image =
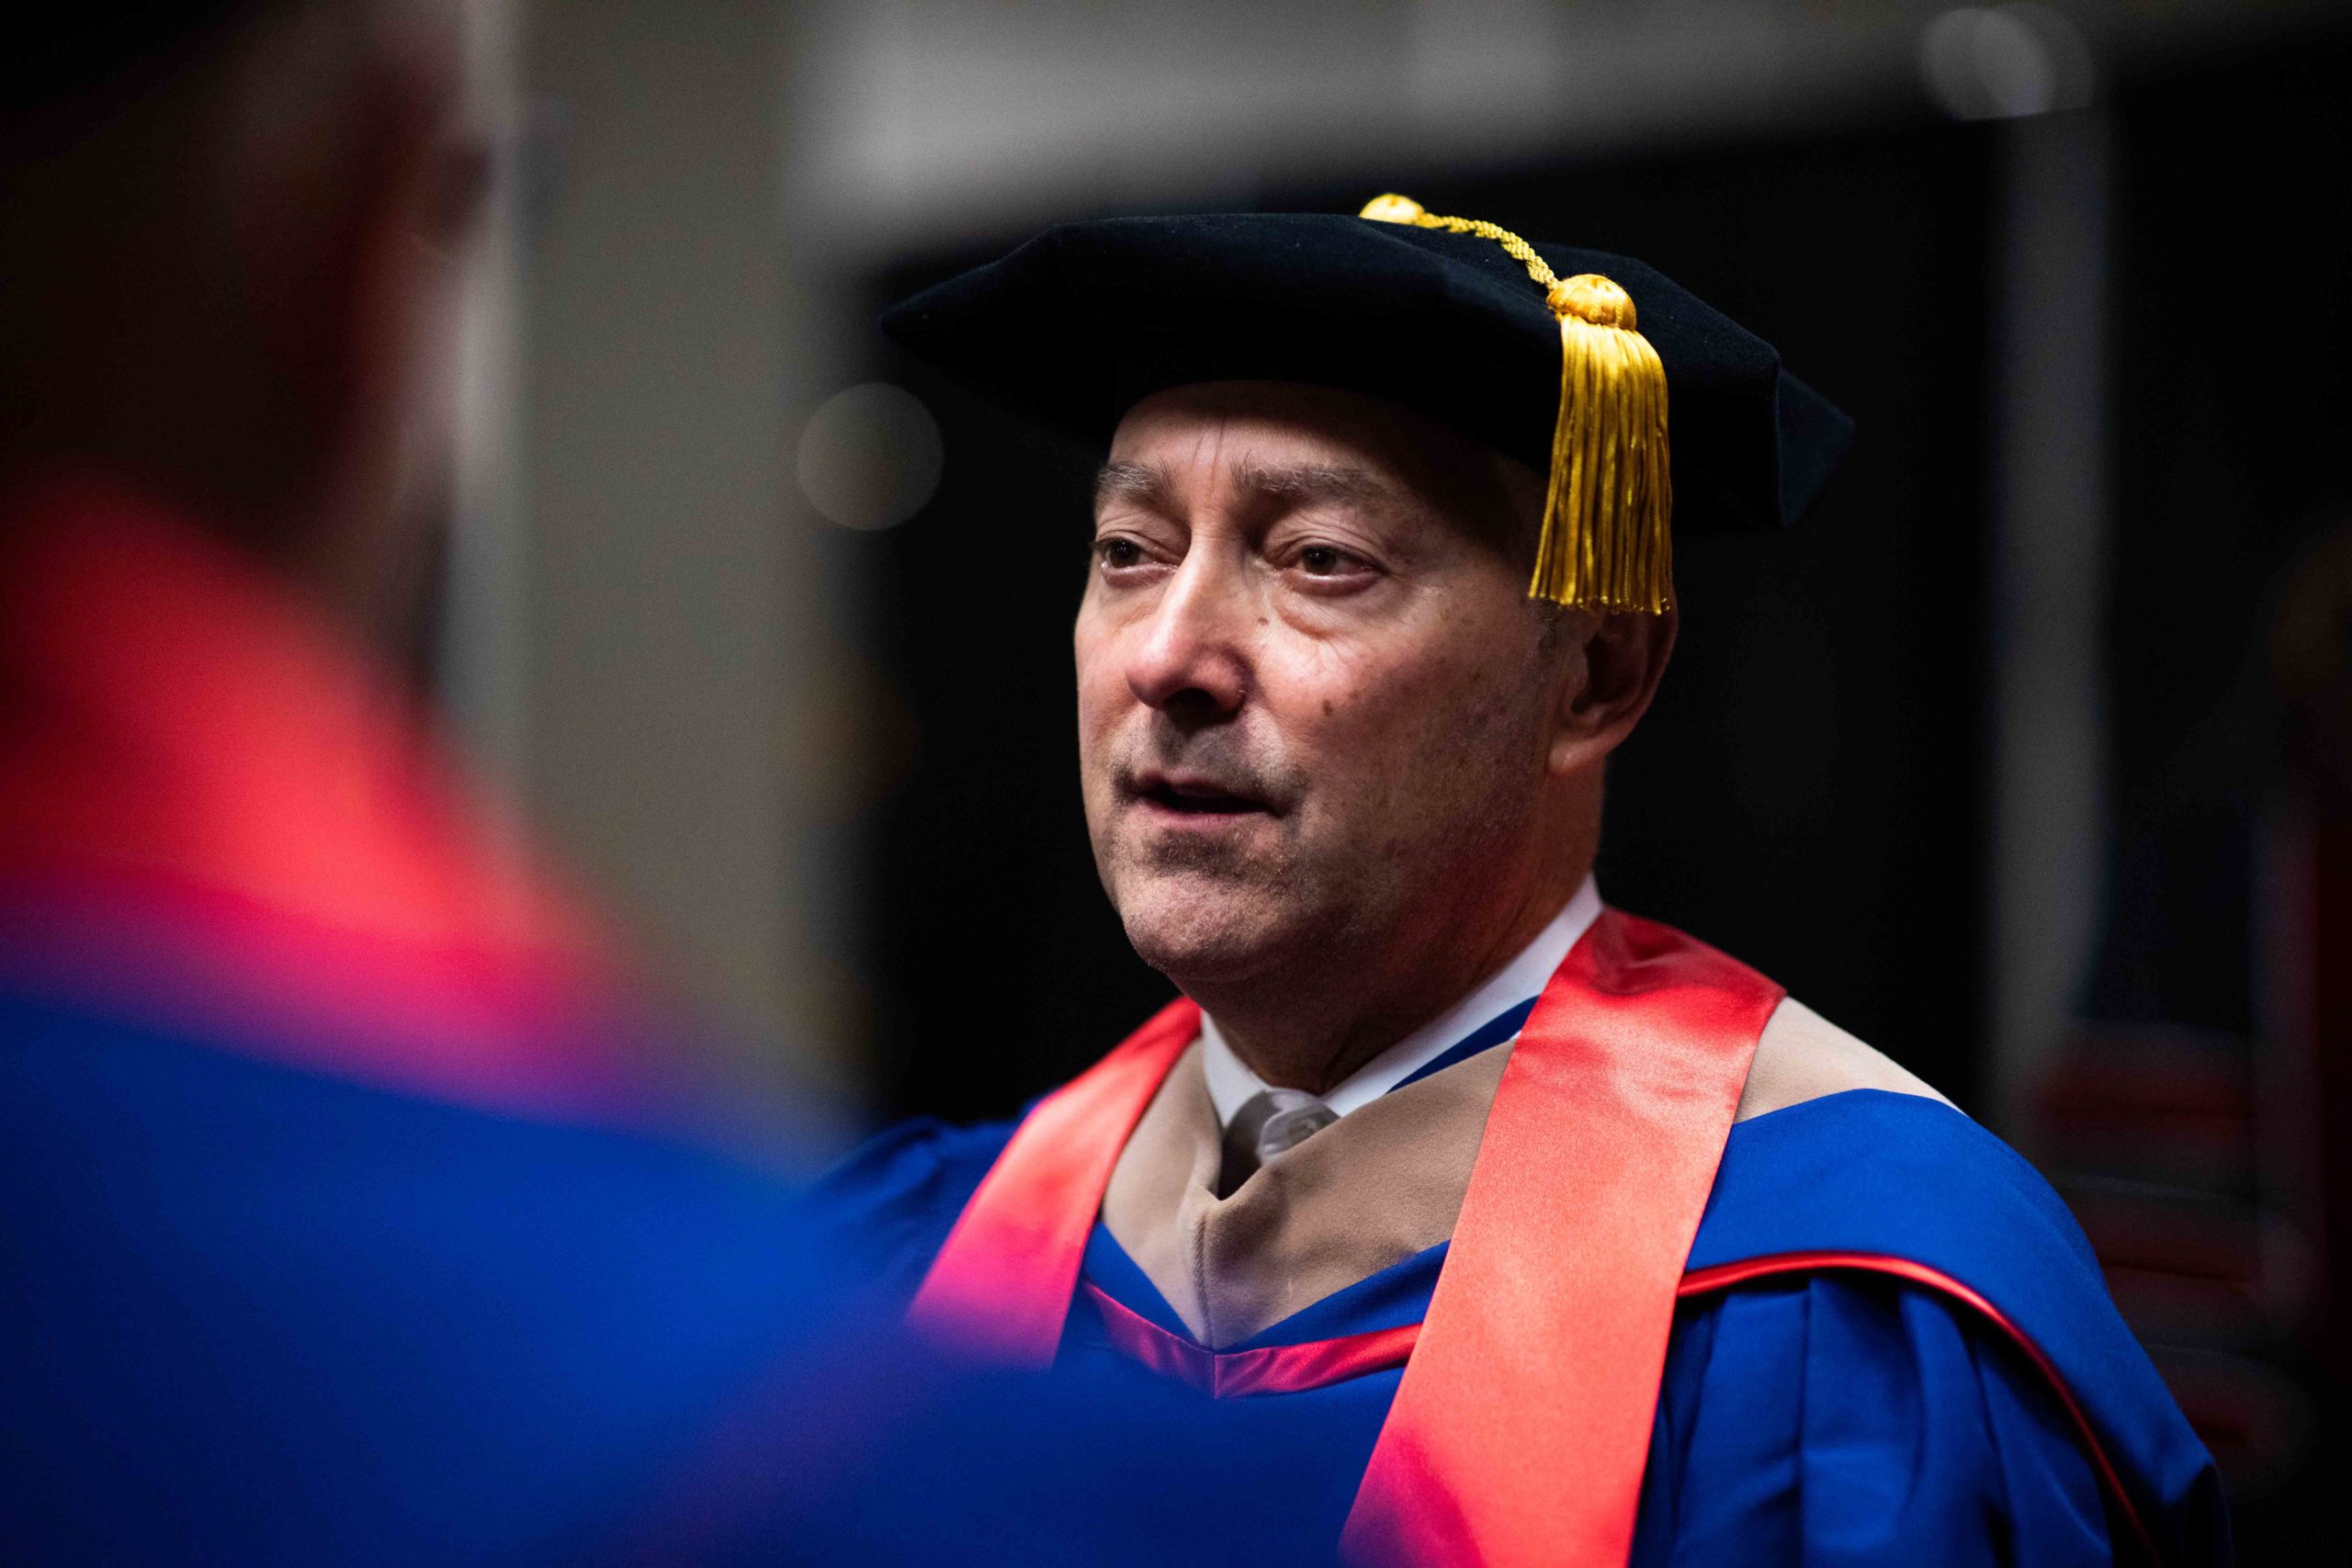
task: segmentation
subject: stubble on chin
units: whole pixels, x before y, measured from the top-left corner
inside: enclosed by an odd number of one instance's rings
[[[1301,941],[1303,919],[1293,881],[1277,866],[1237,857],[1215,846],[1175,844],[1122,856],[1107,866],[1106,884],[1137,956],[1183,987],[1247,979],[1283,962]]]

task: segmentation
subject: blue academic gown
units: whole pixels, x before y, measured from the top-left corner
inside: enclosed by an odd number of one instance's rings
[[[732,1415],[807,1366],[841,1310],[786,1181],[648,1132],[690,1098],[670,1066],[673,1032],[560,895],[505,856],[398,688],[292,585],[175,509],[103,476],[78,475],[0,501],[0,1563],[432,1564],[593,1560],[644,1539],[689,1540],[672,1509]]]
[[[1768,1279],[1682,1302],[1673,1325],[1644,1479],[1632,1562],[1656,1568],[1778,1562],[2042,1567],[2132,1560],[2126,1529],[2106,1504],[2092,1459],[2048,1382],[2005,1334],[1937,1291],[1880,1275],[1830,1269]],[[1965,1282],[1993,1301],[2046,1355],[2092,1424],[2167,1564],[2227,1562],[2227,1525],[2211,1461],[2109,1301],[2089,1247],[2054,1193],[2022,1159],[1953,1109],[1924,1098],[1856,1089],[1735,1124],[1690,1259],[1690,1269],[1804,1250],[1907,1257]],[[1219,1416],[1185,1431],[1216,1445],[1222,1497],[1201,1500],[1236,1520],[1235,1540],[1261,1520],[1275,1537],[1335,1542],[1402,1375],[1393,1368],[1315,1390],[1214,1402]],[[925,1121],[886,1134],[831,1176],[823,1191],[834,1223],[862,1241],[870,1268],[908,1298],[1014,1124],[957,1129]],[[1447,1249],[1442,1244],[1317,1303],[1233,1350],[1329,1339],[1421,1322]],[[1083,1290],[1068,1318],[1057,1374],[1108,1390],[1165,1383],[1119,1351]],[[1098,1222],[1084,1257],[1083,1280],[1161,1328],[1183,1336],[1182,1322]]]
[[[673,1509],[723,1423],[797,1375],[835,1324],[792,1189],[769,1176],[667,1141],[462,1107],[297,1069],[0,986],[0,1560],[14,1563],[423,1564],[600,1561],[650,1540],[681,1540]]]

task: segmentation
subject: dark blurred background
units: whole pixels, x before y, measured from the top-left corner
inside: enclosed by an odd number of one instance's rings
[[[1945,6],[1911,0],[1481,0],[1475,4],[743,4],[476,2],[479,109],[509,154],[469,310],[465,451],[441,611],[419,653],[486,761],[528,798],[739,1041],[748,1079],[814,1069],[886,1113],[1001,1116],[1101,1053],[1170,994],[1130,953],[1095,882],[1079,814],[1069,651],[1093,460],[892,354],[870,327],[878,306],[1065,219],[1176,209],[1351,209],[1387,188],[1540,237],[1641,255],[1755,329],[1860,422],[1854,454],[1815,515],[1786,538],[1690,541],[1679,556],[1684,637],[1659,705],[1615,767],[1600,879],[1606,897],[1727,947],[1944,1089],[2049,1171],[2100,1247],[2115,1292],[2229,1473],[2248,1562],[2352,1562],[2352,1527],[2326,1487],[2352,1458],[2352,1142],[2326,1136],[2352,1102],[2352,14],[2330,3]]]

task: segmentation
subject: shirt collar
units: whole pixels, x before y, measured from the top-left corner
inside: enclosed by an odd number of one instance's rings
[[[1378,1055],[1320,1098],[1340,1117],[1386,1093],[1481,1025],[1540,994],[1570,951],[1603,908],[1593,878],[1589,874],[1559,913],[1515,956],[1437,1018]],[[1204,1014],[1202,1023],[1203,1063],[1209,1092],[1221,1126],[1253,1095],[1270,1088],[1234,1052],[1214,1020]]]

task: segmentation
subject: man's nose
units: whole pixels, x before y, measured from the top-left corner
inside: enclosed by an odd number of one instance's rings
[[[1249,688],[1250,667],[1244,637],[1251,617],[1240,584],[1208,554],[1197,551],[1181,565],[1144,626],[1127,670],[1129,688],[1140,702],[1180,717],[1206,719],[1228,716],[1238,709]]]

